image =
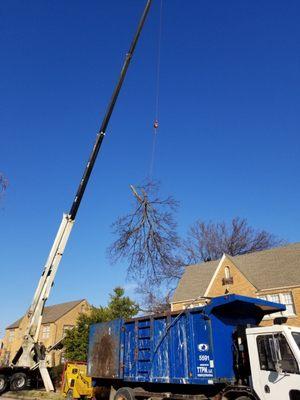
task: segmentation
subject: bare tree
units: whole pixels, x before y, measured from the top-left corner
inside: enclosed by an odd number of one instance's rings
[[[0,172],[0,198],[2,197],[7,188],[8,184],[8,182],[6,178],[3,173]]]
[[[150,285],[140,284],[136,291],[141,296],[140,307],[140,311],[147,313],[147,314],[152,313],[162,313],[170,310],[170,303],[172,295],[173,290],[169,290],[165,288],[165,293],[163,294],[161,290]]]
[[[113,232],[117,238],[115,242],[109,247],[109,256],[111,261],[114,262],[121,260],[125,260],[129,263],[128,270],[128,277],[146,285],[154,285],[158,286],[165,282],[180,278],[182,271],[182,261],[178,255],[178,250],[180,247],[180,241],[176,231],[177,225],[174,219],[174,214],[177,210],[178,204],[171,196],[164,198],[159,197],[158,193],[159,189],[159,183],[149,182],[136,188],[130,186],[135,200],[133,209],[131,213],[123,217],[119,217],[113,225]]]
[[[246,219],[235,217],[228,226],[225,222],[218,223],[204,222],[199,220],[194,223],[188,232],[188,237],[184,245],[187,261],[189,263],[197,263],[201,261],[214,260],[220,258],[225,253],[232,256],[240,255],[257,251],[268,249],[274,247],[283,243],[282,240],[278,240],[274,235],[264,230],[256,230],[248,224]]]

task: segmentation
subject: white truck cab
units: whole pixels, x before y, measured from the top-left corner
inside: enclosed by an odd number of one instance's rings
[[[259,399],[264,400],[300,400],[300,328],[283,325],[274,325],[267,327],[247,328],[246,333],[248,348],[251,371],[252,387]]]

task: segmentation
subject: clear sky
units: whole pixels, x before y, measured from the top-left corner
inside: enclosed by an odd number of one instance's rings
[[[299,137],[300,117],[300,1],[256,0],[164,0],[161,64],[160,119],[154,177],[163,183],[163,193],[174,195],[181,203],[178,215],[179,231],[183,236],[191,223],[198,218],[216,221],[229,220],[234,216],[246,217],[251,225],[267,230],[290,242],[299,241],[300,207],[300,141]],[[1,55],[0,70],[0,168],[10,180],[10,187],[0,209],[1,277],[0,302],[0,335],[6,325],[20,316],[28,307],[63,213],[68,211],[112,90],[144,4],[143,0],[64,0],[3,0],[0,6],[1,21],[0,34]],[[133,295],[132,284],[124,281],[126,265],[110,266],[105,252],[112,239],[110,225],[118,215],[128,212],[132,201],[129,185],[141,182],[149,171],[153,129],[159,0],[154,0],[153,5],[125,83],[63,259],[49,303],[85,298],[95,305],[107,303],[108,294],[117,285],[126,285],[127,293]]]

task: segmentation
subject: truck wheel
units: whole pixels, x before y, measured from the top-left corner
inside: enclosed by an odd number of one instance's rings
[[[27,377],[25,373],[23,373],[19,372],[21,373],[16,373],[12,375],[10,382],[10,390],[13,391],[17,391],[24,390],[27,386]]]
[[[135,395],[133,389],[132,389],[128,387],[126,387],[118,389],[114,397],[114,400],[135,400]]]
[[[66,396],[66,400],[73,400],[74,399],[73,396],[73,390],[71,389],[69,389]]]
[[[7,388],[8,384],[8,380],[6,376],[1,374],[0,377],[0,395],[5,392],[5,391]]]

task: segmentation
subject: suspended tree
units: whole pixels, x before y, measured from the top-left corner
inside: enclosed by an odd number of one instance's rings
[[[118,218],[112,226],[114,235],[118,238],[112,244],[109,249],[109,257],[112,262],[123,261],[128,261],[128,277],[147,286],[159,286],[163,283],[168,283],[175,279],[181,278],[183,262],[179,255],[180,241],[176,231],[177,225],[174,218],[174,215],[178,207],[178,202],[171,196],[164,198],[160,197],[158,193],[160,184],[152,182],[147,182],[146,184],[136,187],[130,186],[134,197],[134,205],[132,211],[127,215]]]

